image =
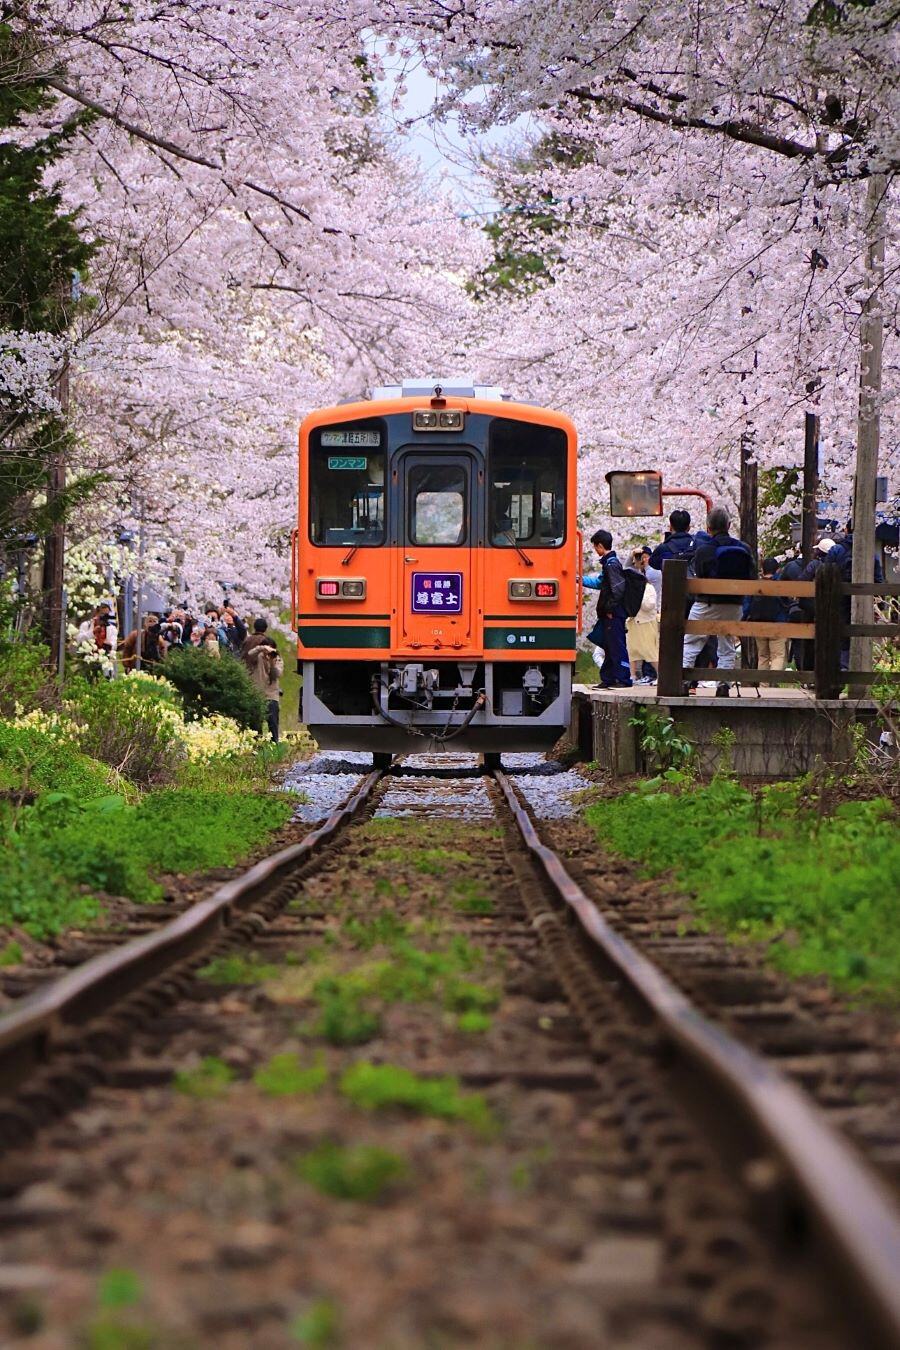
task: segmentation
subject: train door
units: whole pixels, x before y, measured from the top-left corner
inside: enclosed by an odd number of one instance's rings
[[[475,538],[473,501],[477,480],[473,455],[455,450],[445,453],[410,451],[402,456],[400,466],[400,498],[402,505],[397,604],[398,631],[396,646],[404,652],[451,656],[463,649],[471,650],[476,609],[472,566]]]

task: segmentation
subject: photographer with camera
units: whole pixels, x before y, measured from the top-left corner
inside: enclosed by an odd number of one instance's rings
[[[149,612],[144,618],[144,624],[140,636],[140,657],[142,667],[149,669],[156,666],[165,656],[169,644],[162,634],[159,615]],[[138,632],[135,628],[124,640],[121,647],[123,669],[129,673],[135,668],[138,650]]]

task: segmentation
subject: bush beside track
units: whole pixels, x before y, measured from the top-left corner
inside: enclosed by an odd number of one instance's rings
[[[289,820],[295,802],[288,794],[268,790],[273,769],[309,745],[297,736],[276,746],[246,723],[255,721],[255,691],[238,662],[205,658],[210,667],[228,666],[229,682],[212,669],[208,679],[195,658],[186,699],[169,681],[143,673],[115,680],[90,682],[76,675],[61,692],[41,677],[41,650],[17,647],[0,651],[0,779],[0,927],[11,940],[0,953],[0,963],[12,964],[21,957],[23,939],[48,940],[71,928],[102,920],[110,894],[145,903],[162,898],[164,873],[188,873],[237,863]],[[197,690],[207,686],[227,693],[212,712],[197,703]],[[10,696],[16,684],[21,694],[15,703]]]
[[[830,803],[809,779],[751,790],[723,774],[704,787],[675,769],[629,792],[588,806],[585,818],[607,849],[639,862],[648,877],[667,875],[691,896],[694,914],[734,938],[765,942],[771,962],[789,975],[826,975],[839,990],[894,1004],[900,990],[900,931],[897,924],[897,897],[900,892],[900,840],[896,804],[883,797]]]

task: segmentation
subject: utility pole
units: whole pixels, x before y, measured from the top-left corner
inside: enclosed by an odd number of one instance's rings
[[[56,512],[45,538],[42,583],[44,599],[44,628],[51,654],[51,660],[59,672],[59,653],[65,643],[63,591],[65,544],[65,521],[61,503],[66,484],[66,456],[65,451],[70,403],[70,384],[69,359],[67,354],[58,378],[58,397],[60,412],[56,444],[52,450],[48,465],[46,495],[48,512]]]
[[[807,412],[805,416],[805,431],[803,477],[801,516],[801,549],[803,562],[807,563],[812,559],[817,523],[819,480],[818,455],[820,432],[820,420],[818,414]]]
[[[754,434],[752,429],[741,434],[740,447],[739,536],[751,549],[754,559],[758,559],[758,463],[755,453]],[[742,663],[746,667],[756,667],[757,653],[755,638],[741,638]]]
[[[867,293],[860,315],[860,371],[857,442],[853,505],[853,537],[852,582],[857,583],[874,582],[874,568],[876,484],[880,437],[880,398],[882,381],[884,260],[886,217],[886,179],[882,173],[869,177],[865,210]],[[872,662],[872,637],[863,636],[850,639],[850,670],[870,670]],[[874,616],[874,596],[854,595],[851,601],[851,623],[872,625]],[[864,686],[851,686],[851,693],[857,696],[865,692]]]

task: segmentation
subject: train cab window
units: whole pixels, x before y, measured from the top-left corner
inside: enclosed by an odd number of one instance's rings
[[[460,465],[417,464],[410,467],[408,479],[409,535],[411,542],[420,546],[429,545],[457,546],[465,542],[466,526],[467,474],[465,468]]]
[[[497,547],[559,547],[565,538],[566,439],[562,430],[505,419],[494,419],[489,436],[489,488],[488,501],[490,542]]]
[[[310,440],[309,477],[310,538],[313,544],[360,547],[382,545],[385,538],[385,452],[381,447],[381,432],[371,429],[355,430],[326,428],[314,433]]]

